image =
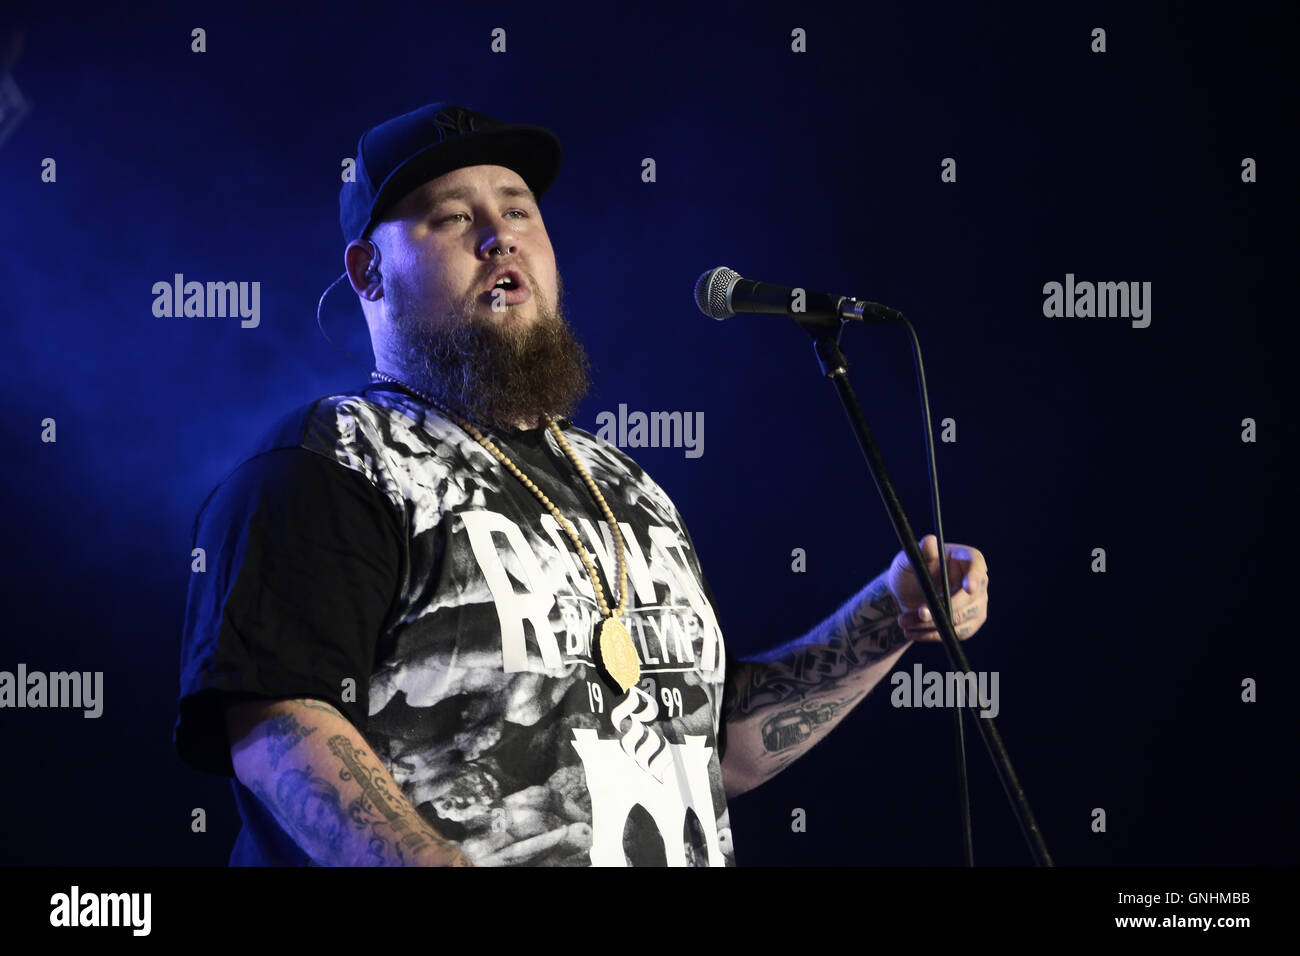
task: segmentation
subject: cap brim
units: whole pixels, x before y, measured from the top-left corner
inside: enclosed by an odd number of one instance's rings
[[[541,126],[512,125],[498,127],[464,136],[447,142],[434,144],[415,154],[395,169],[379,187],[369,220],[362,234],[363,239],[406,196],[426,183],[456,169],[476,165],[501,165],[516,171],[539,200],[557,177],[562,158],[562,148],[555,134]]]

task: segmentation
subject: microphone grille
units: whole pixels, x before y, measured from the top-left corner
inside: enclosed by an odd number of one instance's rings
[[[721,266],[701,274],[695,286],[695,299],[697,305],[706,316],[720,320],[728,318],[735,314],[729,306],[729,296],[734,284],[742,278],[738,273],[726,266]]]

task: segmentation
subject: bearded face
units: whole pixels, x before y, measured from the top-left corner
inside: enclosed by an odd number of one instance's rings
[[[517,172],[504,166],[476,165],[456,169],[421,186],[405,196],[375,228],[373,242],[382,253],[376,266],[382,277],[381,295],[374,296],[361,253],[370,246],[357,241],[349,246],[354,284],[366,305],[379,370],[431,394],[466,417],[489,424],[536,428],[543,412],[569,418],[589,388],[587,356],[562,315],[563,289],[550,240],[535,197]],[[503,270],[511,271],[512,292],[494,288]]]
[[[392,335],[394,357],[399,357],[409,384],[431,393],[472,421],[535,427],[544,412],[570,418],[590,387],[588,356],[566,322],[558,302],[537,301],[535,318],[526,322],[504,313],[519,307],[508,305],[502,314],[482,310],[477,293],[473,293],[435,321],[415,315],[397,315]],[[563,286],[557,275],[557,287],[562,298]],[[540,300],[544,293],[533,291]]]

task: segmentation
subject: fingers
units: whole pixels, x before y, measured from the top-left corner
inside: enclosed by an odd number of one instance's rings
[[[962,576],[962,586],[973,593],[975,584],[983,577],[987,576],[987,565],[983,556],[979,550],[966,545],[953,543],[945,545],[950,580]],[[938,568],[937,555],[931,567]]]
[[[935,625],[928,606],[923,606],[906,611],[898,616],[898,623],[905,629],[933,629]],[[968,612],[976,603],[976,599],[962,591],[958,589],[950,599],[951,612],[954,617],[954,622]]]
[[[954,627],[959,639],[965,639],[973,635],[987,619],[987,603],[983,595],[973,596],[963,591],[957,591],[950,601]],[[897,621],[907,637],[915,641],[940,641],[940,636],[936,624],[930,615],[928,607],[922,606],[899,615]]]
[[[954,578],[960,575],[964,576],[964,585],[967,579],[973,582],[986,575],[988,570],[984,555],[977,549],[964,544],[948,542],[944,548],[948,561],[949,577]],[[928,568],[937,573],[939,563],[938,558],[937,535],[929,534],[922,538],[920,542],[921,552]]]
[[[964,546],[959,546],[964,553],[962,558],[966,563],[964,569],[963,587],[970,593],[976,593],[987,585],[988,569],[985,559],[980,550]]]

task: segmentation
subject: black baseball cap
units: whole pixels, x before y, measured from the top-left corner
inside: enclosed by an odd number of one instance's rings
[[[539,200],[557,177],[563,153],[557,136],[548,129],[530,125],[508,125],[490,116],[453,104],[438,101],[389,120],[364,132],[358,141],[354,182],[344,182],[340,194],[340,221],[345,240],[365,239],[388,210],[414,189],[450,171],[467,166],[484,164],[505,166],[517,172]]]

